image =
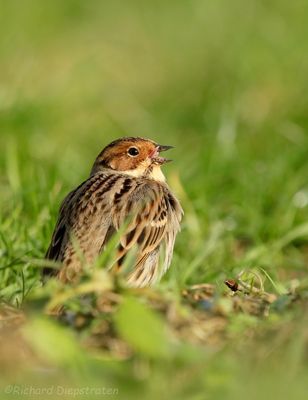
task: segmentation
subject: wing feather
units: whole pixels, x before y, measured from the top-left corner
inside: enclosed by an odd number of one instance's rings
[[[110,206],[108,201],[104,203],[107,194],[112,187],[111,183],[115,180],[114,174],[98,174],[80,185],[74,190],[68,194],[62,203],[59,212],[59,216],[52,237],[51,242],[45,256],[46,259],[62,262],[64,263],[59,276],[66,280],[66,268],[68,264],[72,264],[72,269],[80,270],[80,258],[75,253],[71,239],[72,234],[77,239],[86,260],[91,261],[95,255],[102,251],[106,243],[115,231],[110,221],[106,215],[110,214]],[[58,271],[54,268],[49,267],[45,267],[42,272],[43,276],[57,275]]]
[[[114,226],[119,227],[127,223],[126,231],[121,240],[121,247],[118,256],[121,262],[130,249],[134,247],[138,247],[135,269],[132,273],[138,280],[142,274],[141,269],[148,265],[154,268],[158,268],[159,256],[159,251],[164,245],[166,254],[163,270],[166,270],[170,264],[176,234],[179,229],[179,225],[182,215],[182,210],[177,200],[171,194],[167,186],[153,181],[148,180],[134,189],[125,200],[126,208],[122,205],[120,213],[116,208],[112,216]]]

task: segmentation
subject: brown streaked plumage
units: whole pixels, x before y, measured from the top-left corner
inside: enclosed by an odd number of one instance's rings
[[[64,282],[77,281],[84,267],[92,264],[105,247],[112,235],[124,227],[124,231],[119,240],[117,256],[114,263],[114,270],[120,269],[127,255],[133,252],[135,261],[134,268],[126,279],[131,286],[141,287],[150,285],[159,280],[170,266],[176,234],[178,233],[183,212],[179,203],[168,187],[160,167],[168,160],[160,156],[160,152],[167,150],[172,146],[161,146],[148,139],[128,137],[117,140],[108,145],[97,157],[91,171],[90,177],[67,196],[61,205],[58,220],[45,258],[61,262],[62,266],[59,271],[46,267],[43,272],[45,276],[56,273],[59,279]],[[163,254],[163,262],[160,266],[160,259]]]

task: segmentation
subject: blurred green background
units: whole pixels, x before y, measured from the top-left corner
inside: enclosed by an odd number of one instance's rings
[[[308,112],[308,2],[279,0],[178,0],[147,2],[137,1],[61,0],[0,0],[0,296],[3,301],[19,306],[39,283],[39,269],[33,266],[32,259],[42,259],[48,245],[59,205],[65,194],[86,178],[97,154],[112,140],[125,135],[148,137],[159,142],[176,146],[171,157],[175,160],[165,168],[169,183],[182,202],[185,212],[182,233],[178,236],[172,268],[159,286],[164,293],[178,293],[189,284],[207,282],[215,284],[221,293],[225,279],[234,277],[244,269],[260,268],[267,290],[283,295],[295,284],[307,288],[308,236]],[[122,399],[137,395],[202,399],[211,397],[227,399],[245,395],[255,398],[268,394],[298,398],[305,392],[303,376],[307,373],[307,327],[301,323],[307,307],[302,306],[266,321],[235,319],[233,337],[238,346],[236,351],[229,342],[218,355],[209,345],[201,350],[182,348],[165,363],[164,358],[153,361],[137,351],[133,359],[114,366],[113,361],[100,363],[84,354],[73,380],[88,379],[94,370],[99,371],[93,380],[111,382],[119,387]],[[252,345],[249,356],[240,345],[245,328],[265,324],[261,343]],[[36,323],[47,347],[59,334],[48,334],[53,328],[41,321]],[[64,365],[75,366],[75,357],[66,355]],[[275,338],[280,323],[284,339]],[[257,366],[250,377],[248,372],[256,362]],[[269,363],[272,348],[277,349]]]

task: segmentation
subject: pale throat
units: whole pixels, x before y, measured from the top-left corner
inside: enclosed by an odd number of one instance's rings
[[[166,179],[159,165],[152,165],[151,168],[146,169],[142,166],[140,166],[132,170],[129,170],[125,171],[125,174],[135,177],[147,177],[148,179],[152,179],[156,181],[164,182],[167,180]]]

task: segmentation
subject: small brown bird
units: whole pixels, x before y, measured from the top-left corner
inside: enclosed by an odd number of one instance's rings
[[[83,269],[91,265],[106,246],[111,237],[120,230],[119,244],[112,269],[118,271],[130,253],[134,256],[134,266],[127,278],[128,284],[135,287],[143,287],[157,282],[167,270],[171,262],[175,239],[180,227],[183,211],[177,199],[171,192],[165,181],[161,166],[170,160],[160,156],[160,152],[170,149],[172,146],[159,145],[151,140],[137,137],[124,137],[113,142],[103,149],[96,159],[88,179],[67,195],[61,206],[59,216],[46,257],[48,259],[61,262],[62,266],[59,271],[48,267],[44,269],[43,275],[52,275],[56,273],[59,279],[64,282],[75,282],[80,276]]]

